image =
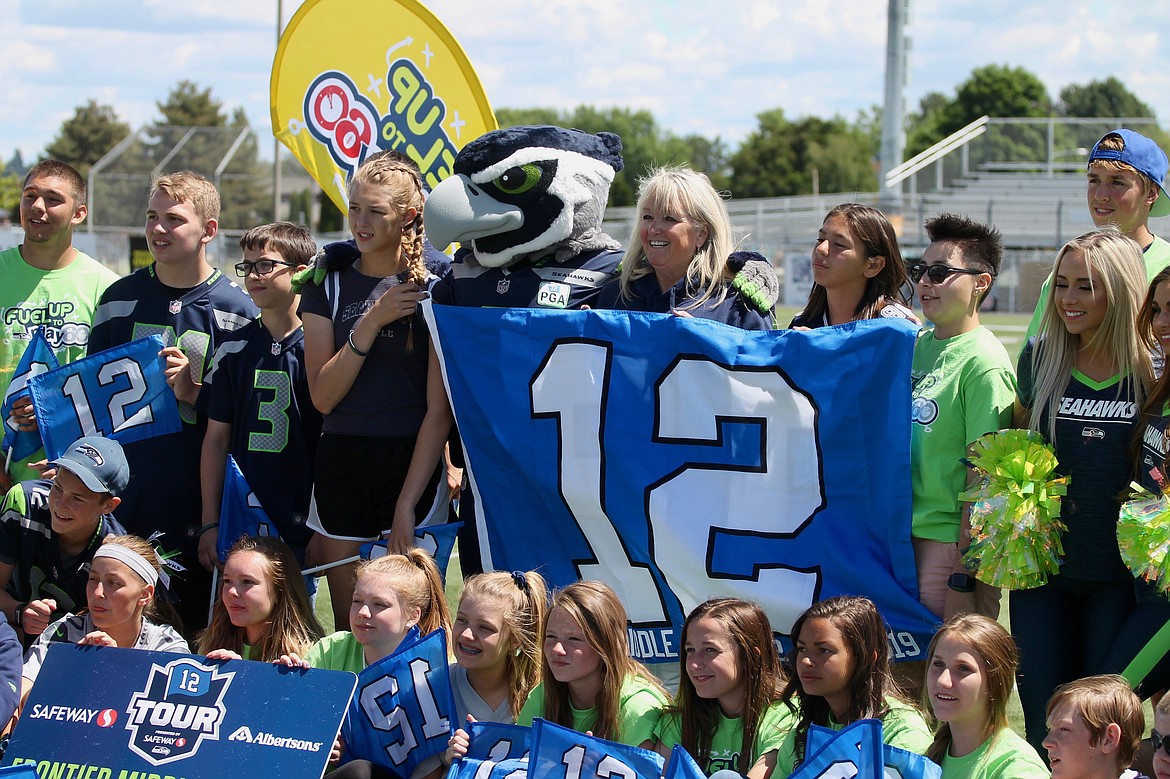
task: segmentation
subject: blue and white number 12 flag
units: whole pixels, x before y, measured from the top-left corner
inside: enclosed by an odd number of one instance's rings
[[[816,600],[840,594],[865,594],[877,603],[890,628],[890,640],[899,659],[919,659],[936,620],[918,601],[910,527],[910,375],[915,329],[904,321],[876,320],[811,331],[751,332],[705,320],[626,312],[463,308],[424,304],[463,442],[476,508],[475,516],[486,569],[541,571],[554,587],[582,579],[601,579],[614,587],[632,620],[628,639],[634,656],[651,663],[677,660],[683,616],[707,598],[728,595],[758,602],[781,634]]]
[[[160,336],[153,335],[114,347],[31,378],[29,388],[48,459],[56,459],[74,441],[85,435],[102,435],[126,443],[180,431],[181,425],[176,399],[165,378],[165,359],[158,355],[164,344]]]

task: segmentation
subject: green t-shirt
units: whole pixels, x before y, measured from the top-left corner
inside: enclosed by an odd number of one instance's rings
[[[912,506],[912,536],[951,544],[958,541],[961,516],[961,502],[958,496],[967,487],[968,471],[962,461],[970,444],[986,433],[1010,426],[1016,391],[1016,382],[1010,358],[994,334],[984,326],[945,340],[935,339],[933,328],[921,330],[916,341],[912,366],[912,427],[911,444]]]
[[[730,718],[721,713],[712,740],[710,755],[702,770],[708,775],[726,769],[737,771],[743,736],[742,717]],[[759,722],[748,767],[752,766],[763,756],[780,748],[787,733],[795,727],[798,718],[782,703],[776,702],[765,711]],[[669,749],[681,742],[682,726],[680,714],[663,714],[655,730],[655,738]]]
[[[1153,279],[1155,275],[1170,264],[1170,243],[1154,235],[1154,241],[1142,252],[1148,281]],[[1039,332],[1041,323],[1045,310],[1052,279],[1051,273],[1042,285],[1038,302],[1028,327],[1026,335],[1021,345],[1026,344],[1028,340]]]
[[[619,735],[617,742],[640,747],[644,741],[653,740],[655,727],[668,700],[650,681],[637,676],[627,676],[622,685],[619,704]],[[532,690],[517,718],[517,725],[531,726],[534,718],[543,716],[545,705],[544,686],[543,681]],[[598,714],[594,708],[582,710],[572,708],[572,728],[583,733],[592,730]]]
[[[61,365],[85,356],[88,344],[90,328],[100,297],[108,286],[119,278],[117,274],[81,251],[67,267],[47,272],[34,268],[24,261],[17,246],[0,252],[0,398],[6,393],[13,374],[34,330],[43,324],[46,338]],[[9,470],[14,482],[39,478],[39,473],[27,467],[27,462],[43,459],[44,451],[39,451],[25,460],[13,463]]]
[[[365,668],[364,648],[349,631],[341,631],[322,638],[310,649],[305,658],[310,667],[338,671],[347,671],[360,674]]]
[[[883,743],[918,754],[924,754],[934,739],[923,717],[918,710],[896,699],[888,698],[886,702],[889,710],[882,719],[883,727]],[[793,727],[787,734],[777,753],[777,761],[773,774],[777,779],[791,775],[796,767],[796,733],[794,720]],[[833,730],[842,730],[845,724],[838,723],[830,719],[827,727]]]
[[[970,754],[960,757],[945,755],[942,764],[942,779],[1049,779],[1050,773],[1042,759],[1030,744],[1011,730],[1005,728],[991,737]]]

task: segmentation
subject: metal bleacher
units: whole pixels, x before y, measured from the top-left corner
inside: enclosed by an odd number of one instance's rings
[[[1086,205],[1085,166],[1092,144],[1111,129],[1154,124],[1154,119],[1128,118],[1106,119],[1051,118],[1025,119],[983,117],[892,170],[886,178],[894,184],[885,194],[852,192],[759,199],[730,199],[727,204],[737,235],[745,236],[741,248],[757,251],[770,259],[784,277],[784,301],[792,306],[804,302],[810,282],[809,253],[825,213],[841,202],[859,202],[882,209],[894,223],[904,255],[915,258],[927,242],[921,226],[928,217],[946,211],[962,213],[999,228],[1007,249],[998,287],[1001,309],[1030,310],[1057,247],[1093,227]],[[636,216],[632,207],[608,209],[604,229],[623,243],[630,239]],[[1154,233],[1170,235],[1169,217],[1150,221]]]

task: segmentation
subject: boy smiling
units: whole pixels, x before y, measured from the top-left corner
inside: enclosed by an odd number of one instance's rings
[[[1154,141],[1132,130],[1120,128],[1104,135],[1091,150],[1087,169],[1087,203],[1091,217],[1098,228],[1112,225],[1137,242],[1142,249],[1148,281],[1170,263],[1170,244],[1150,231],[1148,221],[1150,217],[1170,215],[1170,196],[1163,186],[1170,164],[1166,155]],[[1038,303],[1023,340],[1024,344],[1038,332],[1052,280],[1050,276],[1042,286]]]
[[[89,343],[90,354],[155,333],[166,343],[167,377],[179,401],[183,428],[180,432],[126,444],[126,455],[136,478],[124,496],[117,516],[130,532],[146,537],[159,530],[165,533],[161,543],[169,549],[179,549],[186,573],[172,580],[184,626],[193,634],[206,624],[211,577],[199,564],[197,546],[202,521],[199,464],[206,419],[193,408],[212,355],[224,339],[253,320],[258,310],[244,291],[207,262],[207,247],[218,233],[220,198],[212,182],[194,172],[186,171],[161,176],[152,183],[146,215],[145,233],[154,263],[114,283],[103,295]]]
[[[101,295],[118,277],[114,272],[73,246],[73,232],[87,217],[85,181],[73,167],[53,159],[36,164],[25,177],[18,211],[25,238],[20,245],[0,252],[0,395],[6,394],[16,367],[36,327],[43,325],[46,338],[61,364],[84,357],[94,313]],[[40,474],[27,463],[44,457],[41,451],[10,466],[11,481],[35,479]],[[31,403],[19,400],[14,412],[15,423],[31,424]],[[0,471],[0,488],[12,486]]]

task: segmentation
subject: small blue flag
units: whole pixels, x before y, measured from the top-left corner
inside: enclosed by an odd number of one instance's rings
[[[424,526],[415,528],[415,538],[418,539],[417,546],[432,555],[445,583],[445,577],[461,522]],[[383,538],[377,541],[362,544],[359,553],[362,559],[370,560],[387,554],[387,539]]]
[[[706,775],[690,754],[681,746],[681,745],[675,744],[672,749],[671,755],[664,770],[663,779],[706,779]]]
[[[48,460],[56,459],[78,438],[89,435],[101,435],[126,443],[178,432],[181,426],[177,401],[165,378],[165,359],[158,355],[164,344],[160,336],[153,335],[120,345],[32,377],[28,385]]]
[[[621,776],[631,779],[635,776],[641,779],[660,779],[664,762],[663,758],[655,752],[587,735],[536,717],[533,724],[532,746],[530,756],[530,773],[542,779],[576,779],[580,777]]]
[[[805,759],[791,775],[789,779],[820,779],[824,777],[838,778],[846,775],[852,779],[884,779],[884,765],[881,720],[864,719],[853,723],[840,731],[821,730],[814,737],[811,727],[805,750]]]
[[[415,626],[393,654],[366,667],[359,676],[357,689],[352,699],[343,732],[347,760],[364,759],[389,769],[403,777],[409,777],[421,765],[432,762],[438,767],[438,756],[444,753],[453,730],[451,723],[457,715],[448,671],[446,638],[443,630],[437,630],[420,639]]]
[[[226,562],[229,551],[236,541],[243,536],[270,536],[279,538],[279,532],[266,513],[248,484],[233,456],[228,454],[220,510],[220,524],[217,537],[217,554],[221,563]]]
[[[29,394],[27,384],[32,377],[52,370],[58,367],[58,362],[54,353],[44,336],[42,327],[37,327],[19,361],[6,391],[0,411],[3,415],[4,433],[0,447],[6,451],[11,450],[12,460],[21,460],[33,454],[42,447],[41,435],[39,431],[19,431],[11,419],[11,411],[16,400]]]

